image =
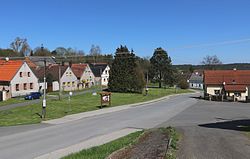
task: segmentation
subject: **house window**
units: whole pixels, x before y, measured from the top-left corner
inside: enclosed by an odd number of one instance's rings
[[[74,86],[75,82],[72,82],[72,86]]]
[[[20,72],[19,75],[21,78],[23,76],[22,72]]]
[[[19,91],[19,84],[16,84],[16,91]]]
[[[63,82],[63,86],[67,85],[65,84],[67,83]]]
[[[70,86],[70,83],[72,82],[67,82],[67,85]]]
[[[24,83],[23,87],[24,85],[24,90],[27,90],[27,83]]]
[[[108,71],[106,69],[105,74],[108,74]]]
[[[105,77],[104,80],[103,78],[104,82],[106,81]]]
[[[30,89],[33,89],[33,83],[30,83]]]
[[[28,77],[32,76],[31,75],[30,71],[29,73],[28,71]]]
[[[68,76],[68,72],[66,72],[66,76]]]
[[[235,93],[233,94],[237,97],[240,97],[241,95],[241,93]]]
[[[220,90],[214,90],[215,95],[219,95],[220,94]]]

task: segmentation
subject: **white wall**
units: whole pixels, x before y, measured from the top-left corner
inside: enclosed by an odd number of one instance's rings
[[[110,68],[108,65],[103,72],[101,76],[102,80],[101,82],[103,86],[107,86],[108,84],[109,78],[109,74]]]
[[[38,79],[26,63],[24,63],[18,71],[14,77],[11,81],[10,83],[11,87],[11,96],[13,97],[25,95],[30,93],[31,92],[37,92],[39,90]],[[19,84],[19,91],[16,90],[16,84]],[[25,82],[27,86],[27,88],[28,89],[24,90],[24,86]],[[30,88],[30,83],[33,83],[33,89]],[[22,72],[22,77],[20,77],[20,72]],[[28,77],[28,72],[30,72],[30,77]]]
[[[67,91],[75,90],[79,89],[77,87],[78,82],[77,78],[70,67],[68,67],[66,71],[64,73],[61,78],[61,84],[62,90]]]
[[[223,86],[207,86],[206,91],[207,89],[207,93],[211,95],[215,95],[215,90],[220,90],[221,93],[222,87]]]
[[[59,82],[57,81],[53,81],[52,84],[52,91],[58,91],[59,89]]]
[[[199,83],[189,83],[189,87],[191,88],[198,89],[203,89],[203,84]]]
[[[83,88],[87,87],[86,86],[86,83],[88,83],[88,87],[90,87],[94,85],[95,85],[95,77],[92,71],[89,66],[88,64],[84,71],[80,79],[81,84],[84,80],[85,82],[85,84]]]

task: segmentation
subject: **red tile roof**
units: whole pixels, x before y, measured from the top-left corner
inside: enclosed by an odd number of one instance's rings
[[[11,81],[18,71],[23,64],[23,61],[21,60],[10,60],[8,61],[4,60],[0,60],[0,81]]]
[[[223,84],[224,81],[226,85],[234,84],[237,85],[250,85],[250,70],[205,70],[204,73],[204,84],[207,85],[219,85]]]
[[[236,91],[245,92],[246,90],[246,86],[244,85],[226,85],[224,86],[225,90],[225,91],[229,92],[232,91]]]
[[[82,75],[87,66],[87,64],[72,64],[71,68],[74,74],[75,74],[77,78],[81,78]]]

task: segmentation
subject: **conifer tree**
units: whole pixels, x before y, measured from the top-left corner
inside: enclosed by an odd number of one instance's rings
[[[142,93],[145,83],[144,77],[142,72],[139,68],[137,64],[135,55],[132,50],[131,53],[126,46],[120,46],[120,47],[116,49],[115,57],[111,67],[110,73],[109,84],[108,84],[110,91],[117,92],[133,92]]]

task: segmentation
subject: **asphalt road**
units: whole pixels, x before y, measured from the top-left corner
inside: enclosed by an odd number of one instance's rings
[[[185,109],[197,102],[196,99],[191,98],[187,95],[180,95],[161,102],[140,106],[131,107],[131,108],[117,112],[100,115],[79,120],[59,125],[45,125],[43,124],[26,126],[4,127],[0,128],[0,158],[3,159],[27,159],[32,158],[78,143],[94,137],[109,133],[126,128],[152,128],[168,120]]]
[[[217,102],[212,102],[201,100],[200,99],[197,103],[187,109],[168,121],[158,126],[175,126],[182,134],[182,139],[180,145],[180,149],[178,153],[178,158],[183,159],[245,159],[250,158],[250,138],[247,138],[244,131],[244,127],[250,126],[250,103],[239,103]]]

